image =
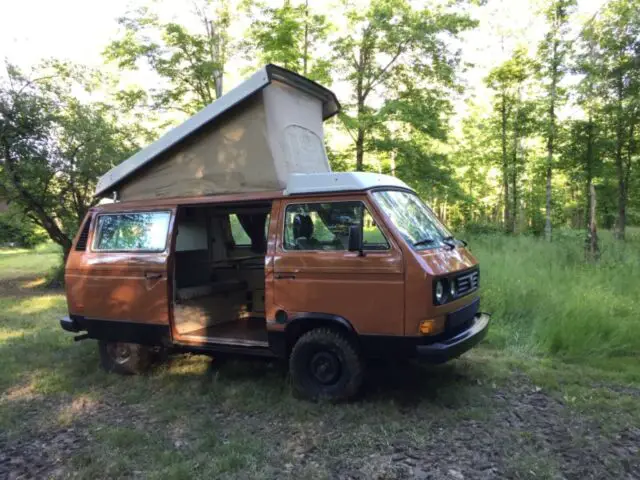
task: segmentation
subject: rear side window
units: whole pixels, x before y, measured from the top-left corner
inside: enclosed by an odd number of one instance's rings
[[[362,202],[353,201],[347,202],[313,203],[288,205],[286,210],[285,217],[284,248],[288,250],[315,250],[344,251],[348,250],[349,232],[350,226],[362,226],[363,232],[364,250],[389,250],[389,244]]]
[[[95,238],[93,245],[93,250],[98,251],[150,251],[155,252],[165,250],[170,217],[170,212],[151,212],[139,213],[134,213],[105,214],[98,216]]]

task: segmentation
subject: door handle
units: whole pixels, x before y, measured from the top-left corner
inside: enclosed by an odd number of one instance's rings
[[[144,275],[147,280],[151,280],[158,279],[162,278],[162,273],[154,272],[145,272],[145,274]]]
[[[275,277],[277,279],[294,279],[296,278],[295,274],[276,274]]]

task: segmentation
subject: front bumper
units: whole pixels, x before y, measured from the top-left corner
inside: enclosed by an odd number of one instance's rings
[[[416,346],[416,353],[418,357],[431,363],[443,363],[459,356],[470,349],[481,341],[486,335],[490,321],[490,315],[486,313],[477,313],[474,317],[469,327],[454,336],[443,341],[429,344]]]
[[[81,329],[80,327],[74,319],[69,317],[70,316],[66,316],[60,319],[60,324],[62,329],[69,332],[76,333],[80,331]]]

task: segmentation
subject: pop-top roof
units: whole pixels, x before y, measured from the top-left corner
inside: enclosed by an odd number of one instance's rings
[[[401,180],[393,176],[379,174],[366,172],[330,172],[328,173],[292,174],[288,176],[287,187],[284,193],[287,195],[345,191],[359,191],[377,187],[401,188],[413,190]]]
[[[125,180],[130,178],[138,170],[152,162],[162,154],[192,135],[216,119],[248,100],[270,84],[274,80],[283,83],[314,97],[322,102],[322,118],[326,119],[336,114],[340,109],[340,105],[334,93],[311,80],[283,68],[270,64],[257,71],[252,76],[181,124],[171,130],[154,142],[113,168],[99,179],[95,192],[96,196],[107,195]]]

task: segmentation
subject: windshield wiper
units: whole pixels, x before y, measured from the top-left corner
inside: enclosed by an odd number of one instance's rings
[[[456,247],[455,241],[456,242],[461,242],[465,247],[468,245],[466,241],[458,239],[450,235],[443,238],[442,241],[444,243],[452,249]]]
[[[434,243],[435,240],[432,238],[424,238],[413,243],[413,246],[417,246],[430,244]]]

